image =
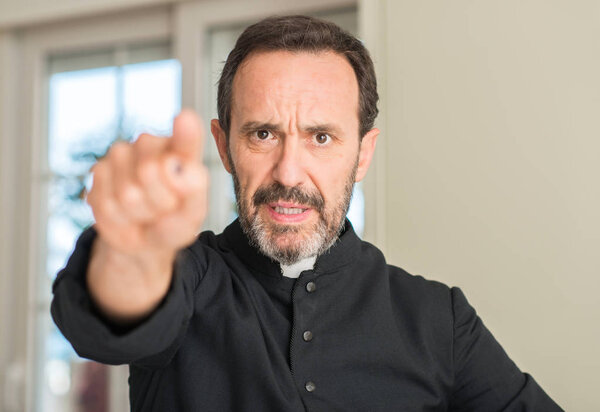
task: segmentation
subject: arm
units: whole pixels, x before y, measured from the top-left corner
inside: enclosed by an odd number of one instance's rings
[[[455,382],[450,409],[454,411],[522,411],[557,412],[562,410],[543,390],[530,375],[522,373],[484,325],[459,288],[451,288],[454,318],[454,346],[453,350],[455,377]]]
[[[146,365],[147,359],[152,357],[151,363],[156,366],[162,365],[170,360],[187,328],[193,309],[193,292],[202,272],[196,261],[188,250],[184,250],[179,254],[174,267],[172,280],[164,297],[152,312],[135,323],[124,324],[116,323],[102,313],[94,302],[86,284],[86,271],[89,264],[92,247],[98,236],[94,228],[90,228],[83,233],[77,243],[75,250],[64,269],[59,273],[53,285],[54,296],[51,307],[51,312],[53,319],[63,334],[70,342],[78,355],[103,363],[114,364],[132,363],[143,359]]]
[[[59,275],[53,287],[54,297],[52,313],[59,327],[81,355],[105,362],[116,363],[129,362],[131,357],[147,351],[145,346],[160,348],[164,346],[138,340],[139,350],[126,348],[136,339],[123,341],[112,357],[103,358],[105,350],[94,351],[96,347],[106,348],[105,339],[116,345],[110,337],[135,334],[139,327],[160,316],[164,308],[176,307],[181,301],[192,302],[182,295],[183,285],[177,272],[179,261],[185,262],[190,259],[176,259],[180,250],[193,241],[206,213],[207,172],[201,163],[202,130],[197,118],[192,112],[184,112],[175,119],[173,138],[167,139],[143,134],[134,144],[116,143],[104,158],[94,166],[94,183],[88,199],[96,220],[94,228],[82,236],[67,266]],[[152,332],[158,341],[173,339],[171,334],[164,334],[160,327],[173,328],[176,323],[157,323]],[[104,321],[103,328],[91,319],[92,314]],[[191,309],[181,307],[176,310],[191,313]],[[172,321],[186,317],[181,314]]]
[[[134,144],[116,143],[106,156],[94,166],[94,183],[87,199],[96,220],[95,227],[99,235],[93,245],[87,270],[87,286],[99,310],[113,322],[123,324],[134,323],[148,315],[164,297],[171,282],[173,262],[178,250],[188,245],[193,241],[206,214],[207,182],[207,173],[200,161],[202,154],[202,128],[196,116],[190,112],[183,112],[174,120],[173,137],[168,139],[147,135],[141,135]]]

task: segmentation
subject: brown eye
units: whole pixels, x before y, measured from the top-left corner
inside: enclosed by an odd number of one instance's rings
[[[318,144],[322,145],[328,143],[330,139],[330,137],[328,134],[324,133],[319,133],[315,135],[315,140]]]
[[[256,132],[257,139],[264,140],[268,138],[270,134],[268,130],[260,130]]]

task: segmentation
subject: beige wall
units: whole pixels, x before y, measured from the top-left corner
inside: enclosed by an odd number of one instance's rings
[[[600,2],[580,0],[440,1],[363,1],[363,7],[379,19],[377,29],[367,27],[369,45],[376,49],[383,95],[379,160],[385,165],[386,203],[378,208],[385,213],[386,231],[382,238],[388,260],[412,272],[462,288],[483,319],[515,361],[533,376],[568,411],[600,411],[600,355],[600,62]]]

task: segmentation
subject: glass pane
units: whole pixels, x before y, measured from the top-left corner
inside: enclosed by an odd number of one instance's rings
[[[364,225],[365,207],[364,194],[362,188],[362,182],[357,183],[359,184],[355,184],[351,201],[347,215],[347,217],[350,221],[356,233],[361,237],[364,232]]]
[[[50,171],[58,175],[78,175],[85,174],[92,163],[86,155],[91,153],[102,154],[109,143],[118,133],[117,92],[118,67],[108,67],[97,69],[74,71],[54,74],[50,77],[49,104],[49,141],[48,154]]]
[[[180,111],[180,64],[175,60],[165,60],[110,67],[54,73],[49,78],[48,160],[50,179],[46,182],[48,190],[47,241],[46,273],[40,283],[50,282],[64,265],[81,231],[94,222],[91,210],[83,200],[84,189],[90,182],[89,170],[98,157],[102,156],[116,139],[131,139],[142,131],[167,135],[171,133],[173,117]],[[49,314],[50,290],[46,290],[38,296],[39,311],[36,322],[37,342],[36,411],[109,411],[110,405],[120,403],[111,401],[109,367],[79,358],[52,322]]]
[[[123,66],[123,95],[124,107],[123,130],[124,136],[136,136],[143,132],[149,132],[159,135],[169,135],[171,131],[173,118],[180,109],[181,93],[180,86],[180,64],[175,60],[164,60]]]

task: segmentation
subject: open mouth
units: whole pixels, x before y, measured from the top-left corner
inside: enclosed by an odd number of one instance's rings
[[[267,205],[270,216],[276,221],[284,223],[293,223],[302,221],[308,217],[312,209],[308,206],[289,202],[278,201]]]
[[[280,214],[291,215],[295,215],[300,214],[306,211],[308,209],[293,207],[295,208],[289,208],[280,206],[276,206],[272,209],[276,212]]]

